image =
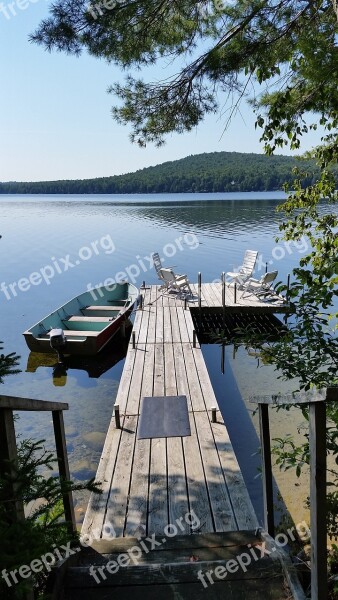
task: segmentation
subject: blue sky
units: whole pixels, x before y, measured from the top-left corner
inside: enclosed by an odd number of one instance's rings
[[[118,68],[84,54],[79,58],[57,53],[48,54],[43,48],[28,43],[28,35],[48,13],[48,1],[39,0],[1,0],[0,5],[0,49],[2,60],[2,81],[0,99],[0,130],[1,148],[0,181],[29,181],[63,179],[79,179],[112,175],[129,172],[145,167],[203,152],[224,151],[261,152],[260,135],[254,128],[255,118],[250,108],[242,103],[241,110],[222,137],[225,116],[212,115],[197,129],[189,134],[168,136],[164,147],[159,149],[153,146],[141,149],[129,141],[129,129],[114,122],[109,111],[115,99],[105,91],[115,80],[122,80],[124,76]],[[156,70],[157,78],[166,78],[167,72]],[[316,140],[312,137],[303,149],[308,149]],[[16,15],[11,14],[10,2]]]

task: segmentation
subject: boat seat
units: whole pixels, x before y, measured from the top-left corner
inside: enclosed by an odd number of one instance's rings
[[[70,330],[64,330],[64,334],[66,338],[69,337],[97,337],[98,333],[98,331],[88,331]]]
[[[120,311],[120,310],[125,307],[122,305],[115,306],[111,305],[103,306],[104,305],[100,305],[96,306],[95,305],[91,306],[87,306],[83,311],[89,311],[94,310],[92,311],[102,310],[106,311],[107,310],[116,311]]]
[[[86,316],[87,317],[113,317],[118,315],[123,307],[108,306],[104,306],[98,307],[92,306],[94,307],[89,307],[85,309],[82,309],[82,315]]]
[[[105,316],[72,316],[67,319],[67,320],[63,321],[68,324],[70,322],[110,322],[114,320],[116,318],[113,316],[109,317]]]

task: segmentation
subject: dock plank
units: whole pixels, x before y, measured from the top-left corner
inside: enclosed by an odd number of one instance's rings
[[[104,527],[108,527],[114,531],[117,537],[122,536],[124,531],[129,494],[129,490],[132,468],[135,441],[136,437],[135,434],[137,426],[137,416],[126,416],[124,420],[119,451],[113,476],[111,486],[104,523]]]
[[[169,307],[168,309],[170,314],[171,326],[171,333],[172,337],[171,341],[173,344],[182,342],[181,341],[181,337],[178,318],[177,317],[177,307]]]
[[[194,415],[201,454],[205,471],[205,474],[216,531],[230,531],[238,529],[232,508],[228,490],[225,485],[221,466],[217,450],[213,441],[213,436],[207,413],[200,413],[196,412]]]
[[[133,375],[131,379],[128,393],[128,397],[127,404],[125,408],[125,414],[130,415],[135,415],[139,414],[140,396],[140,392],[141,388],[144,369],[144,362],[146,350],[145,344],[138,343],[135,350],[132,350],[135,356],[134,363],[134,370]]]
[[[142,315],[140,319],[134,326],[134,330],[136,334],[136,343],[142,343],[142,344],[146,343],[147,339],[149,319],[150,315],[151,307],[143,307],[143,310],[137,311]]]
[[[156,335],[156,327],[157,311],[157,307],[156,303],[151,305],[146,309],[149,311],[148,329],[147,332],[147,344],[153,344],[155,343]]]
[[[184,360],[188,383],[189,388],[192,407],[194,411],[205,411],[205,402],[203,394],[199,380],[198,374],[196,370],[196,364],[192,353],[191,344],[182,344],[182,348]]]
[[[167,450],[165,438],[156,438],[151,440],[150,453],[149,492],[147,534],[159,533],[163,533],[164,524],[168,524],[168,501],[167,478]],[[154,377],[153,396],[163,396],[165,391],[164,366],[164,349],[163,344],[155,344],[155,362]]]
[[[84,521],[82,527],[82,535],[87,535],[93,539],[100,539],[102,533],[108,499],[110,494],[111,486],[111,481],[114,474],[118,450],[123,430],[115,428],[115,421],[113,418],[110,423],[96,476],[96,479],[101,482],[102,494],[91,494]],[[122,417],[122,424],[124,423],[125,417]]]
[[[239,530],[245,530],[257,528],[259,524],[252,505],[250,497],[242,476],[239,465],[233,450],[228,433],[221,415],[218,411],[216,423],[211,423],[216,445],[219,455],[221,466],[230,497],[234,513]]]
[[[216,531],[215,530],[210,501],[206,483],[204,469],[196,431],[195,421],[192,413],[189,413],[189,417],[191,432],[191,436],[182,438],[184,452],[188,492],[190,511],[193,511],[199,522],[198,531],[203,533]]]
[[[150,439],[137,439],[135,445],[134,459],[133,461],[129,503],[124,534],[126,536],[130,536],[145,535],[147,528],[148,500],[149,481]],[[145,353],[143,377],[142,381],[141,396],[153,396],[153,391],[154,362],[155,358],[154,345],[148,345]]]

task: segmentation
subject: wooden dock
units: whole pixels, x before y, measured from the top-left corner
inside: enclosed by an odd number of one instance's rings
[[[235,600],[257,599],[276,600],[305,599],[302,594],[291,596],[279,553],[273,548],[271,556],[261,555],[258,549],[266,539],[260,535],[256,516],[208,375],[201,349],[195,335],[190,307],[219,308],[224,304],[224,288],[219,284],[205,284],[199,289],[193,285],[194,297],[188,303],[176,295],[164,293],[156,285],[143,289],[143,307],[137,311],[116,402],[119,408],[119,420],[112,416],[97,473],[97,480],[102,482],[103,494],[91,497],[82,528],[82,536],[88,536],[91,544],[64,573],[63,584],[64,599],[107,600],[117,593],[127,600],[151,600],[160,597],[166,600],[219,600],[226,597]],[[146,396],[182,396],[187,397],[191,436],[138,439],[141,399]],[[238,295],[234,303],[233,291],[228,289],[226,310],[268,311],[276,312],[275,302],[268,305],[252,297],[245,300]],[[210,575],[235,564],[238,556],[248,555],[249,551],[257,554],[248,567],[231,570],[222,579]],[[128,553],[138,552],[136,563]]]
[[[163,294],[157,285],[143,290],[143,310],[137,311],[122,377],[116,400],[121,416],[121,429],[116,429],[114,416],[112,417],[96,478],[103,482],[103,495],[91,497],[81,532],[98,538],[105,537],[105,532],[114,531],[117,537],[163,533],[164,527],[193,510],[200,522],[200,532],[221,532],[256,529],[258,524],[227,430],[222,418],[198,341],[194,348],[194,327],[189,307],[197,305],[193,300],[184,309],[184,300],[175,294]],[[187,395],[191,436],[176,438],[136,439],[141,398],[145,396],[170,396]],[[202,287],[202,306],[221,306],[221,285],[205,283]],[[252,310],[261,309],[261,304],[251,298],[245,304]],[[211,408],[216,408],[216,424],[211,421]],[[187,523],[184,533],[192,532]]]

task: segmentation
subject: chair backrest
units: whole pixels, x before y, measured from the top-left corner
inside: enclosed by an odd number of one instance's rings
[[[254,270],[258,254],[258,252],[256,251],[250,250],[246,250],[243,261],[243,264],[241,268],[240,267],[240,272],[247,274],[249,276],[251,276]]]
[[[167,283],[170,283],[175,281],[176,279],[174,272],[170,269],[161,268],[159,271],[159,274],[163,280],[164,281]]]
[[[266,274],[262,276],[261,281],[262,287],[270,287],[273,282],[276,278],[278,274],[278,271],[274,271],[270,272],[264,273]]]
[[[158,253],[156,252],[157,253],[153,253],[152,256],[154,267],[158,275],[159,275],[159,271],[162,269],[162,265],[160,257]]]

